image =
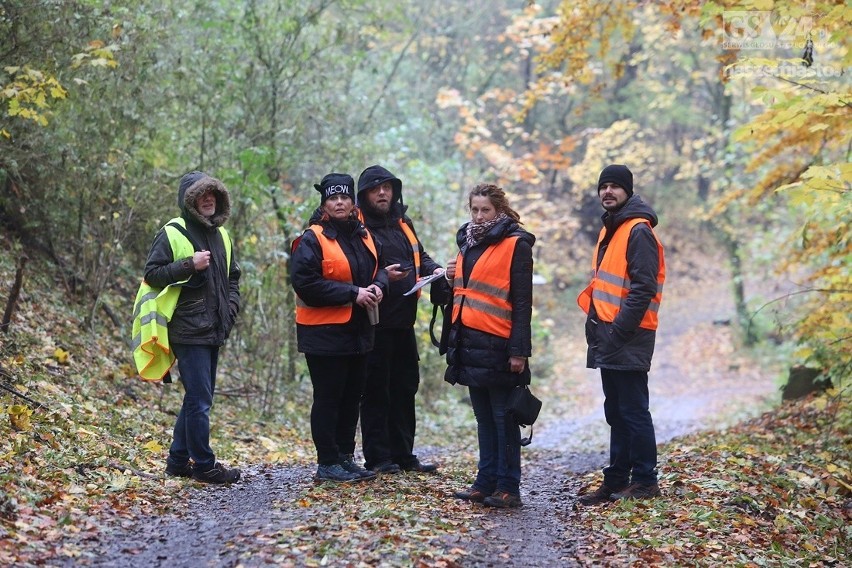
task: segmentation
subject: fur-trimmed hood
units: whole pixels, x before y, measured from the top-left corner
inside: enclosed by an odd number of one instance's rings
[[[194,221],[208,228],[217,228],[225,224],[230,215],[231,207],[229,193],[221,181],[208,175],[203,172],[195,171],[185,174],[181,179],[178,197],[178,204],[185,219]],[[208,190],[212,191],[216,197],[217,204],[215,213],[209,218],[202,216],[197,209],[196,204],[198,197]]]

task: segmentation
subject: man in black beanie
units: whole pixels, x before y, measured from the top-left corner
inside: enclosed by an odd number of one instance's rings
[[[421,462],[413,452],[416,425],[415,396],[419,386],[419,357],[414,329],[419,293],[405,296],[420,277],[440,272],[442,268],[427,254],[417,236],[402,200],[402,182],[381,165],[372,165],[361,173],[358,184],[358,203],[366,226],[382,244],[389,284],[387,295],[379,306],[379,322],[376,328],[374,350],[368,354],[368,374],[360,409],[365,467],[379,473],[396,473],[400,470],[427,473],[436,471],[437,465]]]
[[[599,177],[597,192],[605,212],[602,218],[603,224],[593,258],[593,280],[578,297],[578,304],[587,314],[585,330],[588,346],[587,367],[600,369],[605,402],[604,409],[606,420],[610,427],[610,463],[603,470],[603,483],[596,490],[581,495],[577,501],[584,506],[622,499],[641,499],[659,496],[655,432],[649,408],[648,373],[651,364],[665,272],[663,249],[653,230],[657,223],[657,215],[640,197],[633,194],[633,176],[627,165],[613,164],[604,168]]]
[[[633,177],[632,173],[626,165],[614,164],[605,167],[600,174],[598,184],[598,192],[605,184],[610,183],[614,185],[619,186],[625,190],[628,198],[633,196]]]

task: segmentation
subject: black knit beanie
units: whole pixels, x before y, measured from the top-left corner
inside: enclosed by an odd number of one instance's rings
[[[349,174],[331,173],[324,176],[320,184],[314,184],[315,189],[321,193],[321,206],[330,196],[341,194],[348,196],[355,203],[354,179]]]
[[[633,177],[632,173],[627,166],[619,164],[613,164],[607,166],[601,171],[597,187],[599,192],[602,185],[608,182],[618,185],[624,189],[629,197],[633,195]]]

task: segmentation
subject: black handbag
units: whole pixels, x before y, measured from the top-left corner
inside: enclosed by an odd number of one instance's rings
[[[541,400],[534,396],[527,385],[523,385],[513,388],[508,397],[506,409],[506,415],[518,425],[530,427],[530,437],[522,438],[520,442],[522,446],[528,445],[532,442],[533,432],[532,426],[538,417],[542,404]]]

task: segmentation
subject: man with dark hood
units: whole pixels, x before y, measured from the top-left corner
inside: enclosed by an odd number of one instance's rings
[[[167,475],[193,478],[202,482],[220,484],[236,482],[240,477],[240,469],[229,469],[217,460],[209,442],[210,433],[209,416],[215,388],[219,349],[228,337],[240,309],[239,281],[241,272],[232,252],[232,241],[223,227],[230,214],[229,194],[222,182],[200,171],[192,171],[181,177],[177,201],[182,215],[170,221],[157,234],[148,255],[144,273],[145,284],[158,296],[159,305],[153,312],[167,328],[166,338],[156,337],[153,343],[143,334],[134,356],[140,351],[149,353],[150,365],[143,369],[137,356],[141,377],[151,380],[168,375],[168,365],[153,373],[158,353],[167,353],[166,366],[176,359],[185,392],[182,406],[174,427],[174,434],[165,470]],[[146,309],[145,298],[137,298],[137,309]]]
[[[648,374],[653,353],[665,272],[663,248],[653,229],[657,224],[657,216],[651,207],[633,192],[633,175],[626,165],[613,164],[604,168],[599,177],[597,193],[605,212],[602,217],[603,223],[593,257],[593,280],[578,298],[578,304],[587,314],[585,331],[588,344],[587,367],[601,369],[605,418],[610,427],[610,464],[603,469],[603,482],[600,487],[579,497],[579,504],[592,505],[622,499],[645,499],[659,496],[655,432],[649,408]]]
[[[417,236],[402,200],[402,182],[382,166],[374,165],[365,169],[359,176],[357,201],[366,226],[382,244],[389,284],[388,292],[379,306],[379,320],[376,327],[374,350],[368,354],[368,376],[361,402],[360,411],[365,467],[378,473],[396,473],[401,470],[427,473],[436,471],[437,465],[421,462],[413,452],[416,425],[415,395],[419,387],[419,357],[414,329],[419,293],[408,296],[402,295],[412,288],[420,277],[440,273],[443,269],[427,254]]]

